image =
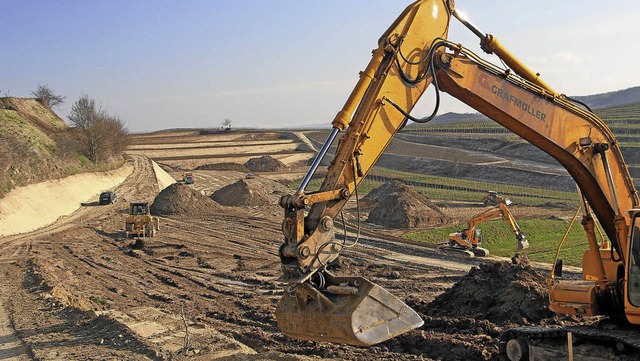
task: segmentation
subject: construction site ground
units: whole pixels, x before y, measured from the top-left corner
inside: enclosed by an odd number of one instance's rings
[[[417,310],[426,320],[425,326],[386,342],[368,348],[295,340],[280,334],[273,313],[285,286],[276,280],[281,275],[278,248],[282,241],[282,210],[276,203],[284,189],[273,185],[277,181],[298,179],[306,170],[305,164],[313,154],[312,146],[304,136],[285,138],[269,133],[174,133],[136,136],[128,151],[127,176],[120,184],[106,187],[119,195],[116,204],[98,206],[97,194],[77,204],[77,209],[49,224],[0,238],[0,359],[77,360],[93,359],[108,360],[314,360],[318,359],[391,360],[437,359],[448,360],[483,360],[497,358],[499,331],[511,326],[572,322],[530,310],[543,307],[544,299],[528,297],[544,280],[527,276],[512,280],[522,287],[504,288],[513,301],[524,296],[527,302],[508,304],[493,313],[471,306],[465,296],[436,304],[447,309],[459,301],[468,304],[460,312],[428,310],[425,306],[465,278],[477,280],[475,290],[469,286],[468,293],[501,293],[500,282],[493,282],[490,291],[479,282],[485,277],[503,277],[504,259],[467,259],[399,239],[400,232],[368,226],[358,245],[345,251],[335,270],[336,274],[364,276],[385,288]],[[188,187],[206,196],[206,201],[197,197],[184,198],[183,202],[193,202],[191,209],[161,217],[158,236],[140,240],[125,238],[123,230],[129,201],[153,201],[158,194],[185,170],[193,171],[195,184],[173,186]],[[266,190],[273,202],[244,206],[209,205],[210,194],[241,179],[253,189]],[[267,154],[290,167],[278,172],[257,172],[248,180],[244,172],[229,170],[193,170],[202,164],[229,163],[245,164],[246,160]],[[450,218],[461,221],[483,209],[481,205],[464,207],[440,207]],[[558,209],[522,208],[514,210],[518,218],[564,216]],[[63,191],[73,193],[77,185],[70,180]],[[33,213],[23,215],[19,222],[30,223]],[[481,263],[496,264],[475,270]]]

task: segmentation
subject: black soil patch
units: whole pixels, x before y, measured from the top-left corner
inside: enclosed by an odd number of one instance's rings
[[[365,199],[378,202],[376,206],[370,211],[368,221],[369,222],[391,228],[418,228],[435,226],[447,223],[452,220],[441,211],[425,196],[412,188],[399,182],[395,181],[392,183],[387,183],[380,187],[371,191]]]
[[[268,155],[266,155],[258,158],[252,158],[248,160],[245,164],[247,168],[254,172],[274,172],[288,169],[286,165],[278,160]]]
[[[236,171],[245,173],[250,171],[248,168],[241,164],[235,163],[218,163],[214,164],[206,164],[198,166],[195,170],[210,170],[231,171]]]
[[[160,192],[156,197],[151,207],[151,213],[155,215],[189,215],[198,216],[205,214],[218,213],[221,207],[210,199],[191,187],[180,183],[175,183]]]
[[[498,325],[506,325],[512,323],[525,324],[530,323],[539,324],[546,320],[555,317],[549,307],[547,282],[545,277],[530,266],[527,257],[523,254],[518,254],[512,263],[506,262],[485,263],[471,269],[468,274],[447,291],[428,304],[415,303],[412,307],[417,311],[427,316],[440,317],[465,317],[477,320],[485,320]]]
[[[422,327],[385,343],[388,348],[401,350],[432,359],[443,360],[497,360],[499,337],[504,330],[511,327],[529,325],[559,325],[559,319],[550,311],[546,278],[529,265],[527,257],[523,254],[518,254],[509,262],[486,262],[472,269],[453,286],[430,302],[421,301],[419,295],[412,295],[404,302],[420,314],[425,323]]]

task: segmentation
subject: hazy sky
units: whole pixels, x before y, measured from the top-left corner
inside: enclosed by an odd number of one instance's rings
[[[57,93],[66,96],[66,103],[55,111],[66,120],[72,103],[84,92],[93,98],[111,114],[119,116],[132,132],[188,127],[219,127],[225,118],[231,119],[234,127],[294,127],[308,125],[329,124],[346,99],[368,61],[380,35],[410,2],[389,0],[136,0],[0,0],[0,94],[26,98],[39,84],[46,84]],[[627,0],[610,2],[585,0],[492,1],[486,0],[457,0],[456,5],[483,31],[494,35],[556,90],[571,95],[588,95],[640,85],[640,0]],[[454,18],[449,38],[480,53],[477,39]],[[433,98],[426,95],[414,110],[414,115],[422,116],[432,111]],[[455,99],[445,99],[440,111],[472,111]]]

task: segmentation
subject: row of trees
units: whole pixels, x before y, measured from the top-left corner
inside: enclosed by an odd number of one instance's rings
[[[82,94],[76,102],[72,105],[71,112],[68,118],[72,125],[81,137],[79,142],[81,149],[78,150],[94,163],[98,163],[107,161],[112,157],[119,154],[124,150],[128,143],[128,131],[123,121],[116,116],[111,115],[86,94]],[[51,108],[56,107],[64,102],[65,97],[55,94],[47,85],[39,85],[37,89],[32,93],[35,97],[40,99],[44,102]]]

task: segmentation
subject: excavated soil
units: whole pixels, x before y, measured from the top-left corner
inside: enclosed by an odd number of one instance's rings
[[[287,188],[283,185],[277,182],[263,179],[259,181],[252,179],[242,179],[234,183],[224,187],[214,192],[210,198],[218,203],[227,206],[265,206],[277,204],[280,197],[288,192]]]
[[[511,263],[507,262],[483,263],[478,268],[474,268],[451,288],[426,305],[418,303],[414,305],[417,310],[428,316],[435,317],[442,317],[446,316],[455,317],[463,316],[479,320],[485,320],[498,325],[505,325],[510,323],[533,324],[554,318],[554,316],[549,307],[546,277],[530,266],[528,259],[525,254],[518,254]]]
[[[251,171],[258,172],[274,172],[286,170],[287,166],[283,163],[276,159],[268,155],[262,156],[263,157],[249,159],[245,164],[246,168],[250,169]]]
[[[365,199],[373,201],[377,201],[377,205],[370,211],[369,215],[368,222],[391,228],[417,228],[430,227],[450,223],[451,219],[438,209],[427,197],[408,186],[396,181],[392,183],[387,183],[373,190]]]
[[[180,183],[174,183],[161,191],[155,198],[150,209],[152,214],[164,216],[172,215],[199,216],[203,214],[215,213],[220,211],[221,207],[206,196],[202,194],[188,185]]]
[[[202,171],[194,185],[174,184],[160,193],[152,164],[147,158],[135,155],[131,160],[134,172],[115,190],[120,200],[115,204],[106,206],[85,204],[76,212],[36,231],[2,238],[0,242],[0,315],[2,340],[18,340],[15,348],[6,351],[0,344],[0,359],[17,354],[18,359],[59,360],[201,360],[216,359],[239,360],[488,360],[497,358],[497,336],[510,324],[518,325],[555,322],[554,318],[548,318],[539,287],[544,277],[530,272],[530,266],[494,263],[490,260],[464,259],[390,237],[360,236],[356,246],[345,249],[333,269],[337,274],[363,276],[383,287],[418,311],[426,321],[423,327],[369,348],[295,340],[280,334],[273,313],[286,285],[276,281],[281,274],[278,249],[282,242],[282,209],[276,204],[280,195],[291,191],[280,184],[261,177],[244,179],[245,173],[229,171]],[[160,232],[155,237],[137,245],[121,238],[129,200],[153,201],[152,210],[163,215]],[[270,199],[259,198],[259,205],[224,207],[215,204],[207,196],[223,189],[232,184],[226,197],[235,200],[256,192]],[[456,208],[458,221],[467,218],[478,209]],[[437,218],[441,215],[423,199],[422,209]],[[158,135],[145,139],[150,143],[166,144],[169,140]],[[558,214],[553,208],[548,215]]]

